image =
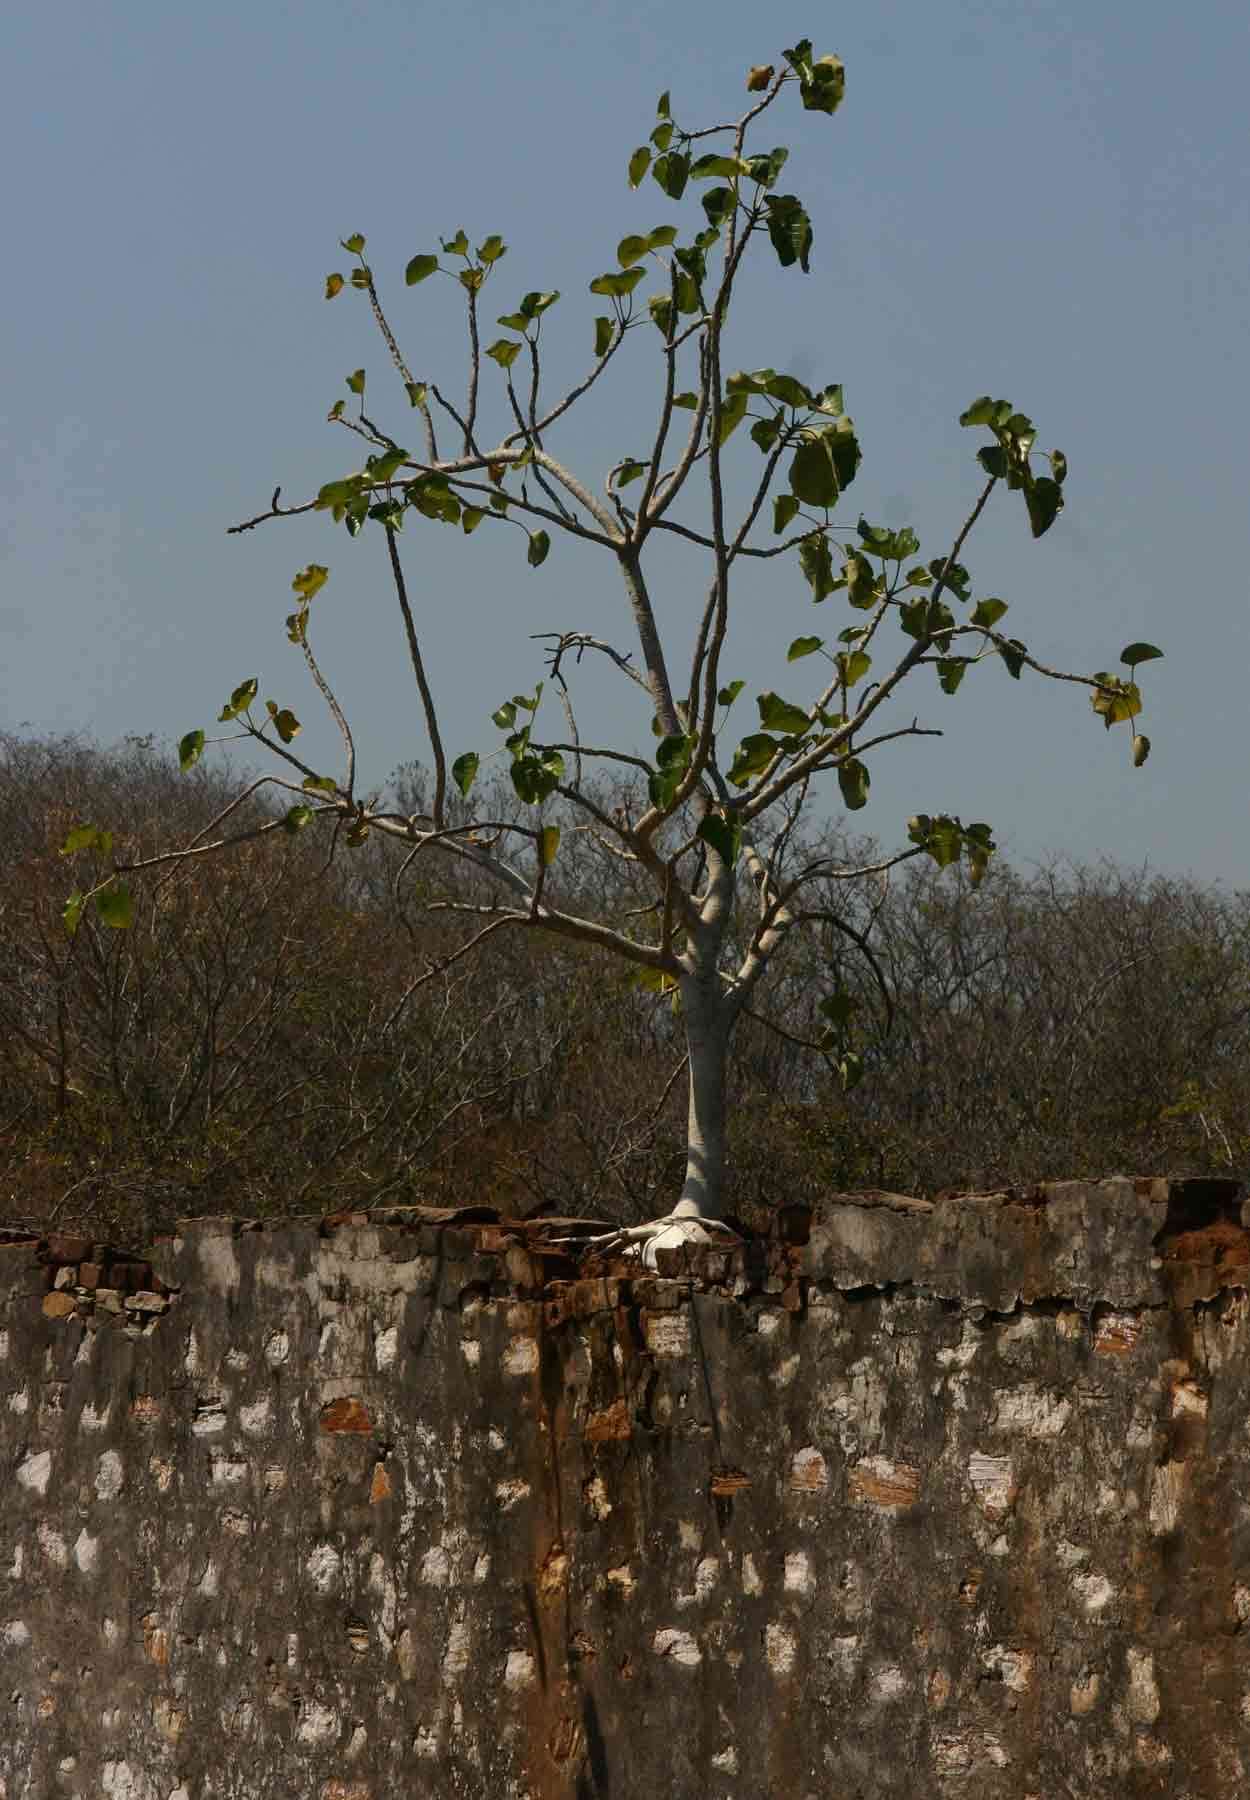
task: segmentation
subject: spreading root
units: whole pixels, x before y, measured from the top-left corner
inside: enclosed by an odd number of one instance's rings
[[[577,1240],[575,1247],[583,1253],[637,1257],[644,1268],[656,1269],[658,1251],[688,1244],[707,1245],[729,1248],[741,1242],[737,1233],[719,1221],[685,1216],[668,1215],[641,1225],[626,1227],[596,1236]]]

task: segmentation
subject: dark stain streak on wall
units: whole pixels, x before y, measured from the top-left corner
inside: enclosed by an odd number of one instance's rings
[[[656,1276],[623,1262],[578,1272],[505,1220],[400,1209],[258,1229],[231,1220],[192,1220],[142,1258],[64,1236],[0,1249],[0,1799],[387,1800],[403,1794],[520,1800],[1002,1797],[1232,1796],[1250,1781],[1250,1237],[1235,1183],[1113,1180],[927,1203],[885,1194],[833,1197],[811,1230],[791,1215],[774,1241],[668,1261]]]

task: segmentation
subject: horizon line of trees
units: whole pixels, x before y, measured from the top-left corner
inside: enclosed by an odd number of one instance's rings
[[[60,850],[75,826],[106,821],[136,854],[196,838],[237,791],[225,773],[201,764],[188,775],[144,738],[107,750],[75,737],[0,732],[0,1225],[76,1225],[99,1235],[141,1240],[191,1213],[288,1214],[392,1202],[492,1204],[519,1215],[576,1214],[628,1225],[651,1217],[685,1165],[684,1044],[672,992],[593,951],[502,929],[462,962],[463,923],[424,911],[398,856],[375,839],[330,851],[302,835],[241,845],[229,858],[190,859],[135,886],[135,922],[122,932],[86,912],[72,936],[61,918],[75,878]],[[1144,871],[1060,863],[1026,874],[995,862],[975,893],[963,872],[912,863],[878,885],[823,897],[831,921],[773,971],[733,1040],[727,1213],[755,1230],[776,1205],[864,1187],[931,1195],[1111,1173],[1239,1173],[1250,1157],[1250,894]],[[568,896],[621,916],[654,903],[630,868],[568,820],[557,870]],[[406,767],[393,783],[400,811],[423,811],[422,772]],[[819,1004],[831,982],[854,1003],[834,1030]]]

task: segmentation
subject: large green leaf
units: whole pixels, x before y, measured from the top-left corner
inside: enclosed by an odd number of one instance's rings
[[[595,337],[594,348],[596,356],[600,357],[604,356],[610,347],[616,330],[615,321],[605,316],[600,316],[595,318]]]
[[[810,219],[801,201],[794,195],[765,195],[768,233],[782,267],[789,267],[797,261],[803,272],[809,272],[809,260],[813,237]]]
[[[750,173],[749,164],[736,157],[713,153],[707,153],[694,160],[689,172],[691,178],[696,180],[713,178],[734,179]]]
[[[610,271],[593,280],[589,285],[591,293],[620,298],[628,296],[645,276],[646,270],[641,267],[632,267],[619,272]]]
[[[1142,663],[1164,657],[1164,652],[1155,646],[1144,642],[1135,642],[1125,647],[1121,654],[1120,661],[1131,667],[1135,667]]]
[[[807,439],[799,444],[789,469],[789,482],[792,492],[806,505],[828,509],[835,505],[840,491],[828,443],[823,435]]]
[[[971,615],[971,623],[991,630],[1007,612],[1009,604],[997,598],[986,598],[978,601]]]
[[[456,758],[452,766],[452,776],[462,796],[467,797],[475,782],[480,765],[480,758],[477,752],[469,751]]]
[[[812,589],[813,603],[821,602],[838,587],[833,574],[831,550],[828,541],[823,534],[816,534],[803,539],[799,546],[799,560],[802,571]]]
[[[849,758],[838,766],[837,775],[844,805],[851,811],[861,810],[867,803],[870,781],[868,768],[856,758]]]
[[[550,546],[549,534],[543,530],[538,530],[530,533],[527,554],[527,561],[531,567],[538,567],[544,562],[548,554]]]
[[[133,898],[128,888],[120,882],[113,882],[96,895],[97,912],[103,924],[114,929],[127,929],[133,921],[134,911]]]
[[[649,146],[644,145],[637,148],[630,157],[628,168],[628,179],[630,187],[636,189],[644,178],[651,163],[651,150]]]
[[[653,177],[666,195],[673,201],[679,201],[682,197],[689,177],[691,160],[688,154],[676,151],[666,151],[654,160],[651,171]]]
[[[823,648],[823,639],[818,636],[809,636],[796,637],[791,643],[787,653],[787,661],[792,662],[807,656]]]
[[[756,696],[762,726],[766,731],[777,732],[787,736],[801,736],[811,729],[812,723],[805,708],[786,701],[774,692],[770,691]]]
[[[258,685],[258,678],[249,678],[234,689],[228,702],[219,715],[219,722],[225,722],[234,719],[247,711],[256,696]]]
[[[740,788],[745,787],[755,775],[761,772],[771,763],[781,746],[777,739],[763,734],[751,734],[744,738],[736,750],[728,777],[731,783]]]
[[[504,369],[509,369],[521,351],[522,345],[513,339],[500,339],[487,348],[486,354],[494,360]]]
[[[426,254],[420,254],[412,258],[406,267],[405,280],[407,285],[414,285],[424,280],[438,269],[439,265],[437,256]]]
[[[774,499],[774,534],[780,535],[800,510],[800,502],[794,494],[778,494]]]
[[[492,264],[506,254],[507,246],[498,234],[492,234],[486,238],[478,248],[476,253],[479,261],[488,265]]]
[[[180,767],[183,772],[189,771],[200,760],[205,744],[205,732],[201,729],[196,729],[187,733],[179,740],[178,751]]]
[[[1049,477],[1036,477],[1025,486],[1025,500],[1033,538],[1040,538],[1051,526],[1064,505],[1063,491],[1058,482]]]

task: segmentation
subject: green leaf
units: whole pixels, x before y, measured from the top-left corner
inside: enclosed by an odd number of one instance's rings
[[[1060,450],[1055,450],[1049,453],[1049,457],[1052,467],[1052,474],[1055,481],[1062,486],[1066,478],[1068,467],[1066,456]]]
[[[342,290],[344,286],[344,278],[342,274],[336,272],[327,275],[325,285],[325,299],[330,300],[336,297]]]
[[[893,532],[889,528],[872,526],[861,516],[857,526],[865,554],[887,561],[902,561],[918,553],[919,543],[913,530],[909,526]]]
[[[292,589],[306,605],[327,582],[329,570],[327,566],[310,563],[292,579]]]
[[[830,546],[823,534],[817,534],[803,539],[799,546],[799,560],[802,571],[812,589],[814,603],[820,602],[836,590],[837,584],[834,579]]]
[[[437,256],[426,254],[421,254],[413,257],[407,265],[405,273],[406,284],[410,286],[423,281],[438,269],[439,265]]]
[[[59,850],[60,856],[69,856],[88,848],[96,848],[106,854],[111,847],[112,833],[102,832],[94,825],[87,824],[71,828]]]
[[[371,285],[371,273],[366,266],[352,271],[350,278],[351,286],[358,290],[366,290]]]
[[[968,664],[968,659],[964,658],[939,659],[937,666],[940,685],[943,692],[949,695],[955,694],[965,674]]]
[[[619,242],[617,249],[618,261],[623,268],[637,264],[650,248],[646,236],[628,235]]]
[[[467,797],[476,780],[480,764],[480,758],[477,752],[471,751],[456,758],[452,766],[452,776],[462,796]]]
[[[746,413],[749,398],[745,391],[725,395],[721,405],[718,438],[719,443],[723,446],[741,422]]]
[[[709,845],[725,865],[732,869],[736,864],[741,848],[741,827],[736,819],[732,822],[719,813],[709,813],[700,821],[696,834],[700,840]]]
[[[486,515],[484,510],[477,507],[465,506],[462,511],[460,522],[465,535],[471,535]]]
[[[440,240],[443,250],[450,255],[466,256],[468,249],[468,238],[465,232],[461,227],[452,239]]]
[[[410,403],[414,407],[424,406],[427,390],[425,382],[405,382],[405,387]]]
[[[794,494],[781,494],[774,497],[774,534],[779,535],[783,532],[799,511],[800,503]]]
[[[460,284],[467,292],[475,294],[481,289],[485,276],[486,271],[479,267],[470,266],[458,273],[457,279]]]
[[[234,719],[241,713],[246,711],[256,696],[258,685],[258,678],[251,678],[237,686],[231,695],[229,703],[223,708],[219,716],[219,722],[225,722]]]
[[[637,148],[631,155],[628,166],[629,187],[636,189],[644,178],[651,163],[651,150],[649,146],[644,145]]]
[[[645,276],[646,270],[642,267],[632,267],[619,272],[608,272],[593,280],[589,285],[590,291],[597,295],[621,298],[628,296]]]
[[[995,646],[1013,679],[1019,679],[1024,665],[1023,658],[1028,649],[1021,641],[1013,639],[998,640]]]
[[[507,247],[501,237],[497,234],[490,234],[478,248],[476,254],[479,261],[488,265],[493,264],[506,254]]]
[[[725,186],[718,186],[705,192],[701,197],[701,204],[711,227],[718,233],[726,221],[733,213],[737,204],[737,196],[734,190]]]
[[[962,427],[993,426],[1001,408],[1005,406],[1010,415],[1010,403],[996,401],[986,394],[974,401],[959,417],[959,423]]]
[[[282,743],[289,744],[301,729],[300,722],[289,708],[280,709],[273,700],[267,700],[266,709]]]
[[[486,354],[498,363],[504,369],[509,369],[521,351],[521,344],[511,339],[500,339],[486,349]]]
[[[787,652],[787,661],[792,662],[807,656],[823,648],[823,639],[817,636],[801,636],[792,641]]]
[[[670,123],[662,123],[653,129],[650,139],[656,150],[662,152],[667,151],[674,133],[674,126]]]
[[[314,815],[312,808],[303,803],[298,803],[286,811],[282,821],[283,828],[289,833],[293,835],[306,827],[311,821]]]
[[[805,109],[819,111],[832,115],[843,100],[845,88],[845,76],[844,65],[836,56],[828,55],[814,62],[811,58],[811,45],[809,40],[801,40],[795,49],[783,51],[784,58],[799,77],[802,102]]]
[[[538,834],[537,846],[540,865],[545,868],[553,864],[557,854],[561,836],[561,828],[557,826],[548,826],[542,828]]]
[[[849,811],[861,810],[867,803],[870,782],[868,768],[854,757],[838,765],[837,775],[844,804]]]
[[[131,925],[134,915],[134,905],[132,896],[126,885],[115,881],[96,895],[96,909],[101,922],[112,929],[126,929]]]
[[[358,255],[362,253],[366,244],[366,239],[363,234],[356,233],[340,241],[343,248],[352,254]]]
[[[720,688],[717,697],[718,704],[727,708],[731,706],[744,688],[745,682],[741,680],[736,680]]]
[[[674,310],[672,301],[668,295],[653,295],[648,302],[648,310],[652,320],[663,338],[667,340],[671,337],[674,318]]]
[[[767,730],[787,735],[801,736],[811,729],[812,721],[808,716],[806,709],[788,702],[772,691],[756,696],[761,725]]]
[[[201,728],[186,733],[179,741],[178,748],[180,768],[183,772],[187,772],[200,760],[205,744],[205,733]]]
[[[690,170],[690,155],[675,151],[667,151],[655,159],[650,173],[666,195],[673,201],[680,201],[685,190]]]
[[[404,448],[393,446],[381,454],[369,456],[366,465],[366,473],[371,482],[379,484],[389,483],[408,458],[409,452]]]
[[[728,179],[736,179],[743,175],[749,174],[749,165],[744,161],[732,156],[709,153],[701,156],[694,161],[690,169],[690,177],[697,180],[718,177]]]
[[[361,367],[346,378],[346,383],[351,391],[363,397],[365,386],[365,370]]]
[[[809,272],[809,260],[813,237],[810,219],[800,200],[794,195],[780,195],[765,194],[768,233],[781,266],[788,267],[797,262],[804,273]]]
[[[799,444],[789,469],[789,483],[792,491],[804,504],[827,509],[835,505],[840,491],[828,443],[823,436],[807,439]]]
[[[994,598],[985,598],[977,603],[971,615],[971,623],[991,630],[1008,611],[1008,604],[1000,599]]]
[[[622,488],[642,476],[645,472],[648,465],[635,459],[630,459],[621,464],[615,473],[613,484],[618,489]]]
[[[863,554],[855,551],[842,565],[843,575],[846,582],[850,604],[858,610],[867,611],[873,607],[884,590],[884,578],[879,576]]]
[[[70,937],[74,936],[78,928],[86,898],[81,891],[75,890],[69,897],[62,912],[62,919],[65,930]]]
[[[977,453],[977,460],[986,473],[996,478],[1007,477],[1011,465],[1007,451],[1000,445],[991,445],[980,448]]]
[[[1144,642],[1133,642],[1121,652],[1120,661],[1132,668],[1142,663],[1164,657],[1164,652],[1155,646]]]
[[[509,730],[515,722],[518,708],[511,702],[505,702],[491,715],[492,723],[501,730]]]
[[[747,159],[747,171],[751,180],[766,188],[774,186],[788,157],[788,149],[784,147],[776,147],[771,152],[753,155]]]
[[[596,356],[601,357],[606,354],[612,343],[616,328],[613,320],[607,317],[601,316],[595,318],[595,334],[594,349]]]
[[[763,734],[751,734],[744,738],[736,750],[728,776],[729,782],[740,788],[745,787],[754,776],[769,766],[781,747],[777,739]]]
[[[1112,673],[1100,670],[1094,677],[1101,687],[1091,695],[1091,704],[1095,713],[1101,716],[1107,729],[1113,725],[1133,718],[1142,710],[1141,694],[1137,686],[1133,681],[1126,682]]]
[[[665,90],[660,97],[657,106],[657,116],[664,119],[671,118],[670,99],[670,90]]]
[[[867,652],[859,650],[837,653],[836,662],[840,682],[848,690],[855,687],[871,669],[872,659]]]
[[[342,418],[345,406],[345,401],[341,398],[334,402],[328,414],[328,419],[332,421],[338,420]]]
[[[337,792],[337,785],[333,777],[310,775],[305,778],[301,784],[302,788],[306,791],[315,793],[319,792],[334,796]]]
[[[536,568],[542,564],[548,555],[550,544],[549,534],[544,530],[538,530],[530,533],[527,554],[527,560],[530,566]]]
[[[1040,538],[1051,526],[1064,505],[1063,491],[1058,482],[1049,477],[1036,477],[1025,487],[1025,500],[1033,538]]]
[[[674,396],[672,404],[675,407],[693,411],[697,409],[699,402],[699,396],[694,391],[685,391]]]
[[[1143,734],[1136,734],[1132,740],[1131,751],[1134,768],[1139,768],[1144,765],[1150,753],[1151,743],[1149,738]]]

